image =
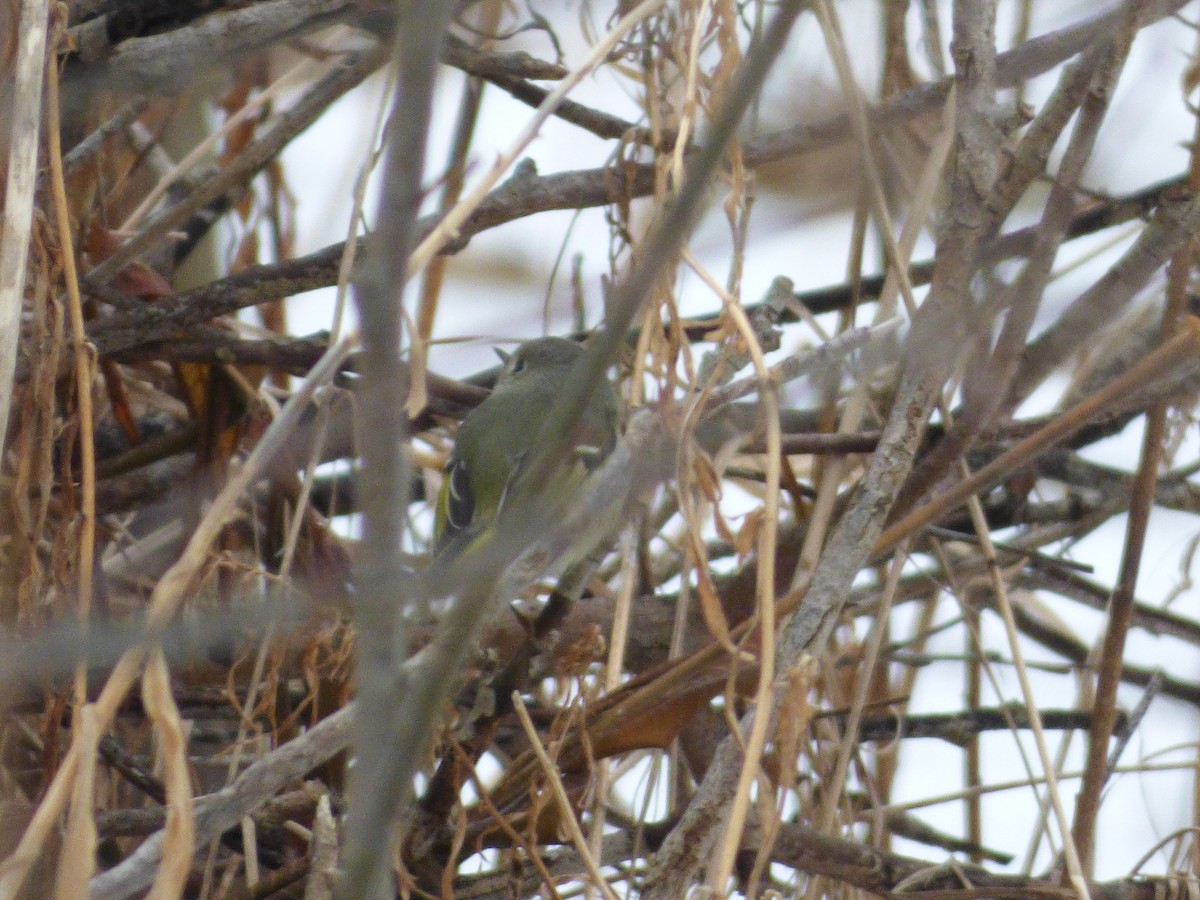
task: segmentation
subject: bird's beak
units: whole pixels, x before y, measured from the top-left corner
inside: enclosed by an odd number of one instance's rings
[[[493,350],[500,359],[503,365],[507,366],[513,354],[511,354],[497,347]]]

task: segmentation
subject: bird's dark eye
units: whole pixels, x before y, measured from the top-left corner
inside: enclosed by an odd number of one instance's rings
[[[514,374],[521,372],[525,368],[526,362],[525,357],[518,355],[513,357],[510,364],[510,372]]]

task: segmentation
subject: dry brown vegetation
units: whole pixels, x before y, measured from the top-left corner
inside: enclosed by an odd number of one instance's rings
[[[1150,70],[1129,63],[1147,37],[1176,50],[1182,79],[1158,84],[1187,123],[1196,82],[1194,9],[1181,0],[1132,0],[1103,7],[1046,0],[866,3],[657,0],[567,11],[551,4],[260,0],[251,3],[1,0],[3,221],[0,237],[0,669],[7,701],[0,727],[0,897],[335,897],[713,896],[1162,897],[1196,891],[1200,790],[1194,729],[1200,628],[1187,575],[1195,547],[1154,543],[1150,512],[1173,510],[1190,538],[1200,508],[1191,427],[1200,367],[1193,275],[1200,224],[1200,161],[1190,140],[1171,168],[1105,181],[1139,123],[1112,124],[1115,99]],[[430,559],[428,510],[458,422],[486,395],[495,371],[458,381],[430,365],[430,348],[462,331],[444,309],[464,276],[520,278],[533,298],[563,274],[478,253],[472,239],[553,210],[605,222],[603,300],[579,263],[569,293],[588,352],[540,423],[531,471],[552,469],[591,386],[610,372],[628,407],[619,445],[566,505],[548,505],[532,483],[512,493],[491,539]],[[347,241],[298,256],[295,207],[307,197],[279,156],[350,91],[387,72],[379,152],[368,167],[380,194]],[[1097,859],[1130,814],[1105,792],[1121,771],[1149,780],[1154,766],[1181,770],[1173,799],[1146,787],[1166,835],[1138,872]],[[582,131],[609,155],[601,167],[521,162],[548,119]],[[288,323],[287,297],[337,286],[329,331],[304,335]],[[498,96],[522,103],[498,155],[478,144],[477,122]],[[845,282],[812,290],[792,283],[836,233]],[[591,570],[555,580],[556,562],[585,544],[603,552]],[[1107,528],[1112,574],[1091,570],[1078,548]],[[1141,445],[1124,467],[1099,463],[1096,450],[1116,434]],[[1181,568],[1177,590],[1137,578],[1146,565]],[[433,123],[451,123],[447,158],[426,150]],[[453,110],[432,108],[437,78],[462,91]],[[614,90],[612,107],[579,98],[601,75]],[[1154,733],[1184,719],[1192,735],[1172,749]],[[521,306],[504,323],[510,334],[535,332]],[[925,819],[934,803],[956,811],[948,828]],[[783,255],[762,249],[782,232],[795,240]],[[988,798],[1022,795],[1015,814]]]

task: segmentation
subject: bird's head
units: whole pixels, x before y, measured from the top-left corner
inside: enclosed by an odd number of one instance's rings
[[[520,383],[532,377],[556,372],[564,374],[571,369],[584,352],[583,346],[565,338],[557,337],[544,337],[524,342],[512,353],[496,350],[504,365],[496,387]]]

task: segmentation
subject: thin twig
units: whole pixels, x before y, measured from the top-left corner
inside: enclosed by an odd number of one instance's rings
[[[207,843],[260,807],[285,787],[349,747],[355,706],[351,703],[324,719],[300,736],[264,756],[246,768],[233,783],[215,793],[198,799],[195,812],[195,838],[197,845]],[[162,858],[165,836],[164,831],[157,831],[118,865],[91,879],[89,897],[93,900],[127,900],[151,884]]]
[[[228,164],[197,185],[185,199],[152,216],[140,230],[112,254],[86,274],[84,281],[107,283],[131,261],[186,221],[196,212],[215,200],[243,187],[293,139],[328,109],[329,105],[374,72],[386,57],[383,49],[378,47],[356,54],[351,54],[324,78],[307,91],[297,103],[280,115],[271,129],[241,152]]]
[[[1015,670],[1020,686],[1047,788],[1047,796],[1063,838],[1063,853],[1068,877],[1080,900],[1089,900],[1088,874],[1082,863],[1079,850],[1071,840],[1070,823],[1058,784],[1055,766],[1050,754],[1037,703],[1037,698],[1031,685],[1008,592],[990,540],[990,532],[978,497],[973,496],[968,500],[970,514],[985,557],[989,560],[988,574],[1004,625]]]
[[[775,565],[779,523],[782,444],[777,389],[763,357],[763,351],[743,310],[727,298],[726,309],[739,331],[751,355],[756,377],[760,383],[759,394],[766,431],[766,484],[762,510],[763,522],[758,535],[757,550],[760,562],[756,586],[756,615],[760,624],[759,675],[754,701],[756,710],[766,710],[775,699],[776,653]],[[762,757],[767,742],[769,715],[757,715],[747,735],[744,757],[729,816],[709,883],[715,894],[723,891],[731,874],[747,820],[751,787],[758,779]]]
[[[590,877],[592,886],[598,887],[608,900],[617,900],[617,896],[612,887],[600,872],[598,863],[590,851],[589,844],[581,828],[554,762],[549,756],[539,737],[519,692],[514,692],[512,696],[515,711],[548,784],[560,809],[559,821],[564,823],[572,842]]]
[[[1026,438],[984,467],[921,507],[909,513],[892,525],[879,538],[874,552],[883,553],[891,549],[904,537],[935,521],[964,502],[969,497],[991,487],[1024,461],[1035,457],[1037,453],[1065,438],[1098,412],[1157,378],[1193,361],[1200,350],[1200,321],[1188,317],[1176,337],[1087,399],[1061,414],[1034,434]]]
[[[421,185],[437,66],[453,10],[449,0],[423,0],[409,4],[398,3],[396,39],[391,51],[398,75],[385,137],[387,150],[382,169],[382,188],[376,219],[378,244],[356,279],[354,295],[361,323],[363,385],[358,397],[363,424],[358,433],[363,462],[362,543],[354,575],[358,634],[356,677],[360,711],[354,722],[356,763],[351,778],[344,861],[346,876],[338,896],[368,900],[394,896],[390,863],[395,813],[412,794],[412,779],[433,730],[434,707],[412,718],[401,712],[407,703],[426,699],[406,697],[409,688],[398,676],[406,655],[401,629],[404,610],[396,598],[411,598],[412,579],[400,553],[407,522],[412,466],[406,451],[407,420],[396,398],[408,394],[409,376],[399,357],[405,319],[402,301],[407,280],[416,271],[409,259],[423,193]]]
[[[1091,878],[1094,866],[1095,834],[1103,788],[1109,776],[1109,746],[1116,714],[1116,696],[1122,673],[1126,638],[1135,616],[1135,591],[1146,542],[1149,518],[1155,502],[1160,464],[1163,456],[1168,424],[1168,404],[1160,399],[1152,402],[1147,410],[1139,464],[1132,487],[1121,564],[1109,604],[1108,619],[1097,665],[1098,674],[1093,705],[1093,722],[1088,737],[1085,771],[1078,797],[1073,835],[1086,875]],[[1168,276],[1167,298],[1159,331],[1160,339],[1165,342],[1175,333],[1186,308],[1190,275],[1197,242],[1192,238],[1184,242],[1171,261]],[[1200,149],[1193,141],[1189,187],[1194,191],[1200,189]],[[1200,121],[1193,132],[1200,139]]]
[[[77,564],[77,615],[82,623],[90,619],[95,560],[96,496],[95,420],[92,401],[93,357],[87,342],[70,217],[67,204],[61,147],[58,71],[57,58],[51,53],[46,70],[46,87],[50,177],[66,289],[73,342],[77,412],[79,421],[80,491],[80,525]],[[75,702],[79,709],[87,702],[86,669],[81,664],[77,670],[75,682]],[[56,22],[56,45],[64,22]]]

